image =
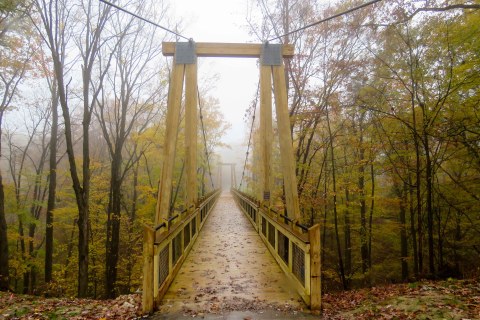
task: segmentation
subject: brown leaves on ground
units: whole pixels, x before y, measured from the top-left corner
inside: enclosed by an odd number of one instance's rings
[[[22,295],[10,293],[0,292],[0,319],[74,319],[135,319],[141,315],[141,295],[135,294],[119,296],[116,300],[102,300],[66,298],[45,298],[34,296]]]
[[[322,319],[438,319],[480,319],[480,284],[478,280],[470,280],[428,281],[408,284],[390,285],[328,294],[324,294],[322,300]],[[112,300],[104,300],[56,298],[48,298],[0,292],[0,319],[134,319],[141,316],[141,295],[124,295]],[[185,306],[182,311],[184,316],[197,316],[205,314],[224,314],[234,311],[252,311],[260,314],[262,310],[274,310],[286,315],[298,315],[308,311],[302,310],[292,304],[279,305],[270,303],[266,300],[237,298],[231,299],[215,297],[197,305],[195,309]]]
[[[425,282],[393,285],[341,292],[333,294],[325,294],[322,299],[322,314],[324,319],[447,319],[480,319],[480,282],[476,280],[448,280],[450,281]]]

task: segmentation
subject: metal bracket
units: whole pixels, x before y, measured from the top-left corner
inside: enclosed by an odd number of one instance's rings
[[[264,42],[262,46],[261,63],[264,66],[277,66],[282,65],[282,44],[271,44],[267,42]]]
[[[197,62],[196,47],[196,43],[192,40],[188,42],[178,42],[176,43],[175,52],[175,64],[196,64]]]

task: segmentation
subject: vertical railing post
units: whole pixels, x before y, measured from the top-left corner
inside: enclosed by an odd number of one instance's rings
[[[316,224],[310,228],[308,232],[309,236],[310,246],[310,300],[310,306],[311,310],[320,310],[321,304],[321,273],[320,234],[320,225]]]
[[[143,269],[143,280],[142,303],[142,308],[143,314],[145,314],[153,312],[154,306],[154,244],[155,232],[152,228],[148,226],[144,226],[143,256],[143,260],[144,264]]]

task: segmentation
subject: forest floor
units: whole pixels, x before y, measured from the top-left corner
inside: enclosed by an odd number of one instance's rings
[[[242,320],[261,319],[360,319],[480,319],[480,280],[471,280],[427,281],[408,284],[399,284],[327,294],[323,296],[323,308],[321,316],[312,314],[309,310],[297,309],[273,304],[258,300],[238,302],[232,305],[223,305],[222,309],[204,310],[197,312],[187,310],[173,314],[155,314],[147,318],[152,320],[167,319],[189,319],[193,318],[214,319],[238,319]],[[114,300],[103,300],[64,298],[49,298],[0,292],[0,319],[141,319],[141,295],[124,295]]]

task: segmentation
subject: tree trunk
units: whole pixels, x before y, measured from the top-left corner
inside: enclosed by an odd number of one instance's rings
[[[3,177],[0,171],[0,291],[5,291],[9,290],[9,254],[7,232],[7,226],[5,214],[5,198],[3,182]],[[1,145],[2,129],[3,111],[0,111],[0,158],[1,156]]]
[[[418,239],[418,250],[417,248],[418,256],[418,265],[419,273],[422,274],[423,272],[423,232],[422,209],[421,181],[421,164],[419,143],[417,135],[416,126],[416,119],[414,106],[412,104],[412,110],[414,127],[414,131],[412,134],[414,142],[415,148],[416,165],[415,170],[415,177],[416,201],[417,217]]]
[[[414,270],[415,278],[418,279],[419,277],[419,266],[418,259],[417,240],[415,224],[415,220],[414,199],[414,194],[413,190],[411,174],[409,172],[408,177],[408,182],[409,186],[410,186],[408,191],[409,197],[410,222],[410,231],[412,238],[412,243],[414,263]]]
[[[408,45],[409,53],[409,72],[411,89],[410,87],[410,105],[412,117],[412,125],[411,132],[415,150],[415,178],[416,200],[418,245],[417,251],[418,257],[418,264],[419,274],[423,274],[423,219],[422,215],[421,170],[420,140],[419,135],[416,112],[416,97],[418,85],[415,74],[416,72],[415,68],[419,65],[410,42],[410,37],[406,44]],[[409,31],[407,28],[407,34]]]
[[[371,179],[372,184],[371,191],[371,202],[369,218],[368,235],[368,265],[371,270],[372,264],[372,234],[373,216],[375,201],[375,179],[373,161],[372,161],[370,165]]]
[[[346,280],[345,273],[343,257],[340,240],[338,224],[337,199],[336,180],[336,170],[334,153],[333,142],[333,137],[330,122],[328,108],[327,106],[326,111],[327,124],[329,135],[329,143],[331,155],[330,161],[331,161],[332,178],[333,196],[333,206],[334,220],[335,234],[337,249],[339,268],[340,276],[342,285],[345,290],[349,288]]]
[[[367,234],[366,211],[365,186],[365,166],[364,162],[365,154],[365,149],[363,145],[363,114],[360,119],[359,128],[359,167],[358,169],[359,173],[358,182],[360,209],[360,231],[361,249],[362,271],[365,274],[368,269],[369,265],[368,260],[368,249]]]
[[[128,293],[130,293],[132,275],[135,262],[134,253],[134,245],[132,242],[134,238],[134,224],[136,217],[138,194],[137,188],[138,184],[138,174],[139,164],[138,161],[134,168],[133,173],[133,185],[132,206],[129,217],[128,240],[129,240],[127,253],[128,257],[127,270],[127,283]]]
[[[433,200],[433,184],[432,182],[433,178],[433,174],[432,163],[430,155],[428,134],[426,133],[424,128],[424,149],[425,153],[426,185],[426,200],[427,222],[428,244],[428,250],[429,272],[431,276],[435,277],[434,252],[434,242],[433,235],[434,229],[433,214],[433,208],[432,204]]]
[[[437,242],[438,258],[438,264],[437,270],[441,270],[444,269],[444,241],[445,235],[443,231],[442,233],[441,220],[441,211],[440,209],[437,205],[436,208],[435,213],[436,211],[437,225],[438,225],[437,230],[438,244]],[[448,216],[450,216],[450,212],[451,208],[447,209],[449,210]]]
[[[115,286],[117,278],[117,268],[119,253],[120,222],[121,214],[121,186],[120,167],[122,159],[121,152],[121,147],[115,151],[117,151],[112,161],[111,176],[107,223],[106,264],[106,294],[107,298],[114,298],[116,295]]]
[[[399,213],[400,231],[401,256],[400,258],[401,262],[402,277],[402,281],[406,282],[408,279],[408,265],[407,261],[408,255],[407,229],[406,222],[406,203],[408,203],[408,198],[407,193],[408,187],[404,182],[403,186],[403,190],[399,190],[400,209]]]
[[[34,241],[34,237],[36,229],[36,224],[34,223],[30,223],[29,226],[29,230],[28,235],[29,233],[28,248],[28,258],[27,256],[29,266],[30,266],[28,273],[28,277],[27,292],[29,294],[33,294],[35,290],[36,284],[36,272],[37,272],[34,261],[35,255]]]
[[[321,235],[322,233],[321,248],[323,249],[321,253],[321,261],[325,261],[326,251],[324,248],[326,248],[326,242],[327,228],[328,208],[328,204],[326,200],[327,190],[328,192],[328,186],[327,179],[325,176],[324,183],[324,195],[325,199],[324,204],[324,212],[322,228],[323,229]],[[324,279],[324,274],[322,272],[322,284]],[[326,153],[325,157],[329,156]]]
[[[23,263],[27,263],[26,260],[26,256],[25,235],[23,217],[20,215],[18,215],[18,230],[20,247],[22,260]],[[29,281],[28,276],[28,272],[24,272],[23,275],[23,284],[22,293],[26,294],[27,293],[28,283]],[[18,252],[18,248],[17,246],[17,250]],[[19,210],[19,208],[16,209]]]
[[[57,163],[57,145],[58,123],[58,97],[55,81],[51,88],[52,94],[52,120],[50,142],[49,169],[49,180],[46,219],[45,244],[45,282],[48,283],[52,281],[53,261],[53,229],[55,202],[57,177],[56,179]]]
[[[345,273],[349,278],[352,274],[352,257],[351,234],[351,230],[350,213],[349,209],[350,197],[348,186],[345,190],[346,204],[345,202],[346,207],[344,213],[344,237],[345,259]],[[347,285],[349,285],[348,282],[347,280]]]

